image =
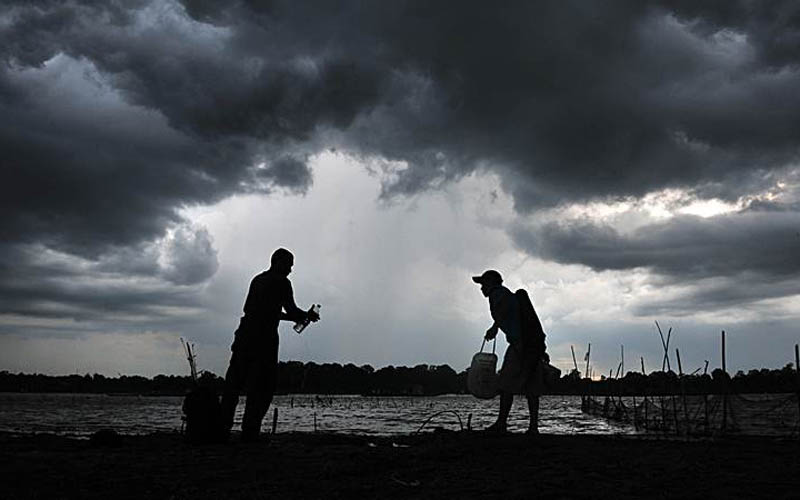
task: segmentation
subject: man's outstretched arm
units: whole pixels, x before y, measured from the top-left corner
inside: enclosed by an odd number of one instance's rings
[[[282,305],[283,310],[280,314],[280,319],[296,322],[304,321],[309,315],[309,313],[299,308],[296,304],[293,297],[293,291],[290,284],[288,288],[288,292]],[[315,322],[318,317],[312,317],[311,320]]]

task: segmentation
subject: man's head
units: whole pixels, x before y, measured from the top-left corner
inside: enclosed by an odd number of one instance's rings
[[[287,277],[291,272],[294,261],[294,257],[291,252],[283,248],[279,248],[271,255],[271,269]]]
[[[499,272],[492,270],[487,270],[481,275],[472,277],[473,281],[481,285],[481,290],[484,296],[488,296],[489,291],[494,287],[502,285],[503,281],[502,277]]]

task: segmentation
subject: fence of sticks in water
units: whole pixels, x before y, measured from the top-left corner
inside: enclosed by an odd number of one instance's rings
[[[727,434],[800,438],[800,352],[795,344],[795,368],[798,374],[798,388],[796,393],[762,394],[740,394],[725,390],[718,393],[700,394],[688,394],[682,390],[678,394],[609,395],[598,396],[589,394],[582,395],[581,410],[585,413],[603,417],[609,420],[631,425],[640,431],[682,436],[711,436]],[[725,371],[725,331],[722,335],[723,361],[723,371]]]
[[[755,395],[723,394],[691,395],[680,394],[676,395],[628,396],[606,396],[601,400],[592,396],[583,396],[581,408],[583,412],[633,426],[638,430],[686,436],[705,436],[731,433],[746,435],[764,435],[800,437],[800,405],[797,394],[761,394]]]

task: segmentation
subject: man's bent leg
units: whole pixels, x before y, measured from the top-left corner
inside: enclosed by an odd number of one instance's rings
[[[239,393],[244,384],[246,375],[246,364],[243,355],[235,350],[232,354],[229,366],[226,372],[224,388],[221,404],[221,417],[224,430],[229,433],[232,428],[234,420],[235,413],[239,400]]]

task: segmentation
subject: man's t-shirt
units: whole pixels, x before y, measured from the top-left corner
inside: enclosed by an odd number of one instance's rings
[[[266,344],[272,341],[277,341],[278,330],[282,309],[289,311],[296,309],[291,283],[287,277],[269,270],[258,274],[251,282],[244,306],[244,315],[241,319],[240,326],[236,333],[237,343],[244,342],[249,346],[255,347]]]
[[[500,329],[505,333],[507,341],[511,344],[515,344],[521,341],[520,309],[518,300],[514,293],[504,286],[500,285],[490,290],[488,298],[492,317]]]

